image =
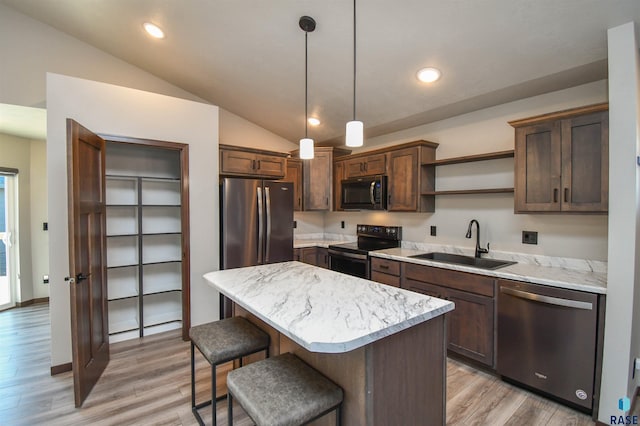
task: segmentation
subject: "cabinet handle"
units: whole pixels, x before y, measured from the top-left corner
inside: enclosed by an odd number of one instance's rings
[[[362,172],[363,170],[363,163],[359,163],[359,171]]]
[[[569,199],[568,192],[569,192],[568,188],[564,188],[564,202],[568,202],[568,197]]]
[[[299,197],[298,200],[298,206],[301,207],[301,197]]]
[[[556,203],[558,202],[558,188],[554,188],[553,191],[553,202]]]
[[[255,170],[256,168],[256,160],[252,160],[252,170]]]
[[[261,168],[260,164],[260,160],[257,160],[257,169],[259,170]]]
[[[382,269],[388,270],[389,268],[389,266],[387,265],[380,265],[378,266]]]
[[[329,199],[327,196],[326,201],[326,205],[328,208],[329,204]]]
[[[388,195],[388,203],[390,206],[391,202],[391,195]]]
[[[364,163],[364,168],[366,173],[368,170],[368,163]]]

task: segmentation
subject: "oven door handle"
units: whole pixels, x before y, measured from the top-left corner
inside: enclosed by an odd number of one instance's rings
[[[367,260],[367,256],[368,255],[343,252],[335,250],[329,249],[328,251],[329,255],[335,256],[336,257],[340,257],[354,259],[358,260],[365,261]]]

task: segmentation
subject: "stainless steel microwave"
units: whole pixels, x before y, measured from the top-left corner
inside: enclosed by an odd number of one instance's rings
[[[387,176],[379,175],[362,177],[344,180],[341,181],[341,207],[345,210],[385,210],[387,207]]]

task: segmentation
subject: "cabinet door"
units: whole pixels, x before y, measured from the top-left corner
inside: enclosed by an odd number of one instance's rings
[[[287,159],[286,174],[283,180],[287,182],[291,182],[293,184],[294,196],[293,198],[294,202],[294,211],[302,211],[302,162],[299,160],[289,158],[291,159]]]
[[[390,152],[389,157],[388,192],[388,211],[418,211],[419,190],[418,173],[419,161],[418,148],[414,147]]]
[[[607,212],[608,205],[608,111],[562,120],[562,210],[578,212]]]
[[[255,173],[262,176],[280,178],[285,176],[285,157],[280,157],[260,154],[256,154],[255,159],[256,159],[255,166]]]
[[[345,160],[334,161],[334,177],[333,182],[334,186],[333,190],[334,202],[334,211],[342,210],[341,201],[341,182],[345,177]]]
[[[386,154],[377,154],[366,157],[364,165],[365,173],[367,175],[371,175],[386,174]]]
[[[307,248],[303,248],[301,252],[301,256],[300,260],[301,262],[313,265],[317,265],[317,251],[316,247],[305,247]]]
[[[366,175],[364,158],[361,157],[359,158],[349,160],[345,160],[344,164],[345,170],[345,179],[349,178],[362,176]]]
[[[537,212],[560,211],[561,145],[561,134],[560,123],[556,121],[549,122],[516,129],[515,152],[515,213],[526,212]]]
[[[316,265],[323,268],[328,269],[329,267],[329,261],[328,248],[318,247],[316,249]]]
[[[446,288],[446,299],[455,303],[455,310],[447,317],[448,327],[448,349],[489,366],[493,366],[494,344],[494,302],[492,298]]]
[[[220,150],[221,159],[220,170],[220,174],[236,174],[251,175],[255,174],[254,165],[256,161],[256,155],[252,153],[230,150]]]
[[[315,210],[331,210],[332,184],[332,153],[328,151],[324,152],[316,149],[314,158],[308,161],[303,167],[304,181],[304,211]]]

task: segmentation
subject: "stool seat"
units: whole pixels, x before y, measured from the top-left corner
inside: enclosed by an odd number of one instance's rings
[[[216,401],[221,398],[216,398],[216,365],[237,359],[242,367],[242,357],[250,355],[265,350],[265,356],[268,357],[270,339],[268,334],[242,317],[232,317],[213,322],[191,327],[189,333],[191,341],[191,403],[192,411],[199,425],[205,424],[198,410],[209,405],[212,405],[212,425],[217,425],[216,412]],[[196,346],[211,366],[211,399],[197,404],[195,398],[195,348]]]
[[[232,317],[222,320],[192,327],[189,332],[191,341],[196,345],[202,354],[210,364],[218,364],[232,360],[244,355],[256,352],[263,350],[269,346],[269,335],[265,332],[259,329],[243,317]]]
[[[229,372],[227,378],[227,385],[230,396],[234,397],[257,425],[301,425],[317,418],[339,407],[343,399],[342,389],[320,373],[291,353],[285,354],[259,361]]]

